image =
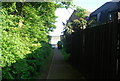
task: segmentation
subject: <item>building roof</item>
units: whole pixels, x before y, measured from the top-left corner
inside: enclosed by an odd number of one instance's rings
[[[67,22],[67,23],[72,21],[73,20],[81,18],[80,17],[74,14],[78,12],[75,10],[74,10],[72,14]],[[86,11],[86,16],[89,16],[91,12],[90,11]]]
[[[78,11],[74,10],[68,21],[69,22],[75,19],[76,19],[80,18],[74,14]]]
[[[106,3],[100,7],[90,14],[90,16],[92,16],[96,15],[101,12],[104,11],[112,12],[116,11],[120,11],[120,2],[108,2]]]

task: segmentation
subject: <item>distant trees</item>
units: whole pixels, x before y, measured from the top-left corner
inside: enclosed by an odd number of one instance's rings
[[[58,47],[58,49],[62,49],[62,41],[58,41],[57,45]]]

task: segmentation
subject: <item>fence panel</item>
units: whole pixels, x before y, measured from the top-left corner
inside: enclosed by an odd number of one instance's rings
[[[72,57],[71,61],[75,66],[79,68],[79,69],[83,74],[84,75],[89,79],[115,79],[116,77],[116,76],[120,75],[120,70],[118,69],[117,71],[117,60],[119,58],[118,62],[120,58],[119,57],[117,58],[117,54],[119,54],[119,49],[117,49],[119,38],[119,30],[120,24],[116,22],[113,22],[109,23],[94,27],[85,29],[86,30],[81,30],[72,34],[72,40],[71,47],[72,45],[71,59]],[[119,61],[118,63],[118,67],[120,67],[120,63]],[[117,72],[118,70],[118,74]]]

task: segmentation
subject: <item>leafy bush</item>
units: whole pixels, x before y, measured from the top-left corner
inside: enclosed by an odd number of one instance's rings
[[[48,43],[48,35],[49,31],[53,31],[54,27],[55,28],[57,27],[53,24],[57,21],[54,20],[58,17],[55,16],[55,12],[56,8],[60,7],[62,5],[56,4],[53,2],[36,2],[32,3],[28,2],[2,2],[2,8],[0,11],[0,18],[2,22],[1,26],[2,24],[2,43],[0,42],[2,44],[2,48],[0,50],[2,50],[2,64],[0,65],[2,68],[2,73],[3,79],[31,79],[33,75],[37,74],[37,72],[41,70],[47,57],[50,53],[51,49],[51,47]]]
[[[54,23],[56,21],[54,21],[56,17],[54,13],[56,8],[54,3],[24,3],[24,7],[23,5],[22,7],[23,3],[12,2],[9,3],[5,2],[7,3],[3,3],[3,8],[0,10],[2,14],[0,17],[3,23],[2,24],[2,49],[1,47],[2,53],[2,65],[1,63],[2,71],[2,75],[3,79],[30,79],[38,72],[42,70],[42,66],[43,66],[46,59],[49,55],[51,51],[51,47],[48,43],[48,37],[47,33],[52,30],[48,30],[52,28],[54,29],[55,28]],[[47,10],[48,6],[52,6],[55,8],[50,7]],[[43,15],[39,15],[42,13],[43,13]],[[44,9],[44,10],[41,9],[45,8]],[[49,11],[50,10],[52,11]],[[46,19],[48,20],[45,20]]]
[[[62,50],[61,48],[61,52],[64,57],[64,60],[67,61],[69,60],[70,56],[70,54],[65,51],[65,48],[63,48]]]

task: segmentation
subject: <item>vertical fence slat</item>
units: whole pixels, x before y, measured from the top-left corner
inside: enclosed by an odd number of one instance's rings
[[[93,79],[114,79],[117,77],[115,76],[120,76],[120,69],[118,69],[118,75],[116,75],[116,71],[117,55],[117,41],[119,40],[118,36],[120,29],[120,23],[112,22],[110,23],[109,23],[97,26],[92,28],[88,28],[84,30],[81,30],[72,34],[72,41],[71,45],[72,47],[71,56],[71,60],[72,64],[76,66],[88,79],[92,78]],[[120,56],[117,58],[119,59],[119,63],[118,67],[120,68]]]

